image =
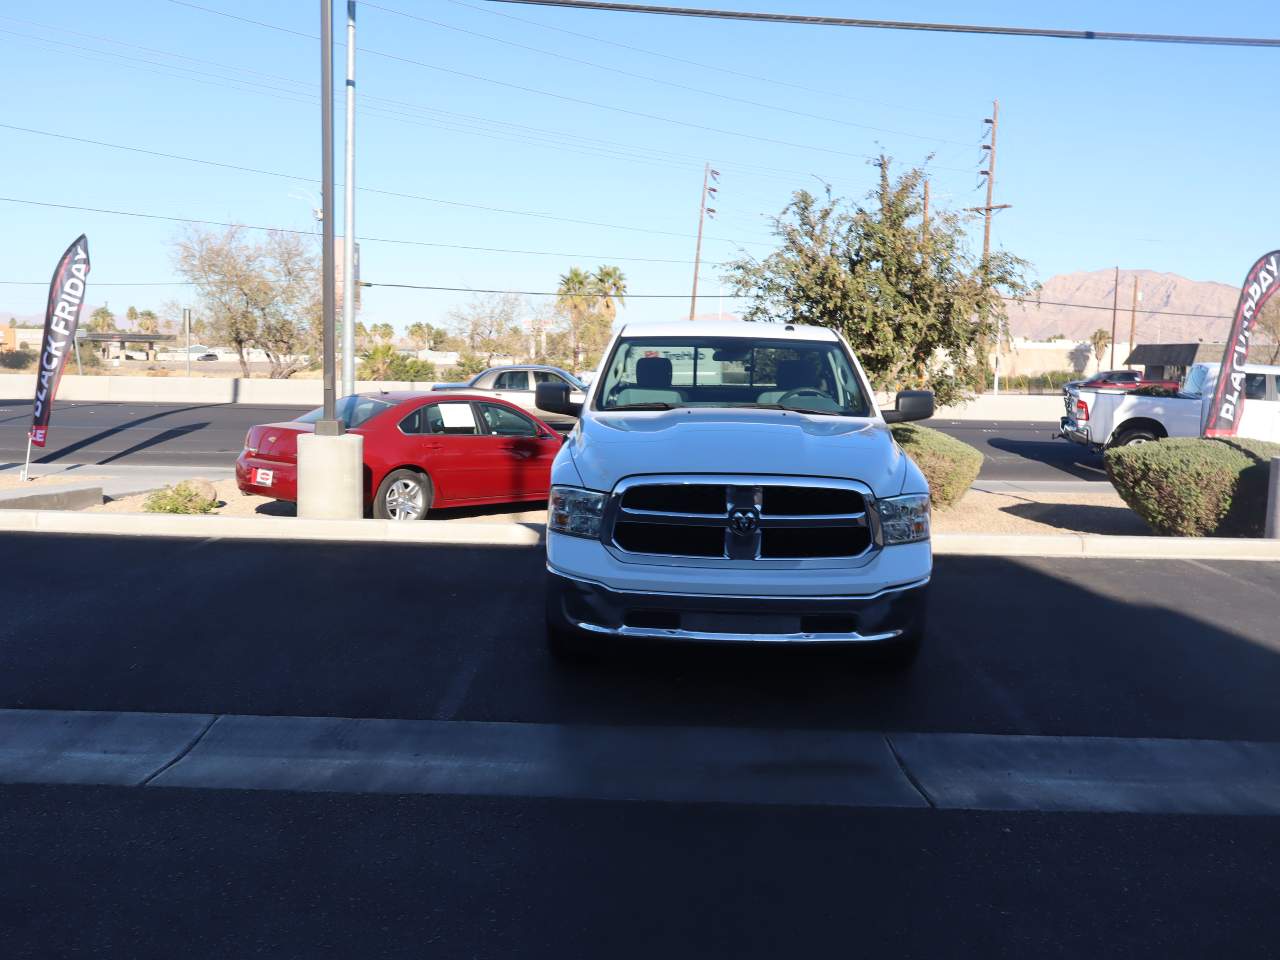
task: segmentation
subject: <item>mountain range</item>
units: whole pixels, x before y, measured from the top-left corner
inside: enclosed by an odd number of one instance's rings
[[[1239,294],[1239,288],[1216,282],[1191,280],[1178,275],[1147,270],[1121,270],[1119,276],[1118,306],[1116,323],[1117,341],[1128,342],[1135,278],[1141,298],[1136,313],[1136,343],[1224,341]],[[1113,297],[1116,293],[1116,272],[1112,269],[1056,275],[1047,281],[1030,302],[1010,303],[1008,311],[1011,335],[1034,340],[1047,340],[1059,335],[1070,341],[1085,341],[1097,329],[1111,330]]]

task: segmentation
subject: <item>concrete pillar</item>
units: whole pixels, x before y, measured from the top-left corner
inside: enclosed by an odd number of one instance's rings
[[[298,476],[297,491],[297,511],[299,517],[313,519],[359,519],[363,517],[363,438],[360,434],[347,434],[336,436],[299,435],[297,459]]]

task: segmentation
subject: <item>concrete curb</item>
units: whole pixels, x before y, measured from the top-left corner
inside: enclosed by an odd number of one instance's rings
[[[49,484],[32,487],[18,487],[0,491],[0,510],[61,511],[74,511],[102,504],[104,497],[103,485],[99,483],[81,483],[69,482],[62,484]]]
[[[542,525],[505,523],[429,522],[407,523],[385,520],[319,520],[294,518],[194,516],[166,514],[141,514],[71,513],[35,510],[0,511],[0,532],[22,532],[151,537],[440,544],[503,546],[532,546],[542,543]]]
[[[535,546],[542,543],[545,525],[535,523],[454,521],[406,523],[383,520],[319,520],[277,517],[232,517],[155,514],[115,514],[28,510],[0,510],[0,532],[22,532],[157,537],[474,545],[479,546]],[[1044,535],[974,534],[936,534],[932,540],[935,556],[971,556],[1180,560],[1186,559],[1280,561],[1280,540],[1064,534]]]

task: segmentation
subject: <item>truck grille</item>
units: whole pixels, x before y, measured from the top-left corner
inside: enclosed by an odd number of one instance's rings
[[[738,482],[645,482],[628,485],[613,501],[610,538],[616,547],[628,553],[733,560],[783,560],[856,557],[867,551],[873,542],[864,493],[840,481],[788,482],[762,482],[744,478]]]

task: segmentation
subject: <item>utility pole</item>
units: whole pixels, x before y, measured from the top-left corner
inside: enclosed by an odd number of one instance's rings
[[[710,185],[712,180],[718,181],[719,172],[712,169],[708,161],[704,166],[704,178],[700,198],[700,204],[693,276],[693,280],[689,320],[694,321],[696,312],[697,294],[700,266],[700,260],[704,221],[708,215],[714,217],[716,208],[708,208],[707,203],[708,196],[714,197],[717,191],[716,187]]]
[[[355,280],[355,100],[356,0],[347,0],[345,135],[344,215],[343,283],[343,335],[342,344],[343,366],[342,380],[345,394],[355,394],[355,349],[354,322],[356,285]]]
[[[981,269],[984,288],[989,286],[989,264],[992,217],[997,210],[1010,208],[1010,204],[994,204],[994,189],[997,153],[998,119],[999,103],[997,98],[993,103],[992,116],[984,119],[984,123],[990,125],[990,142],[981,146],[987,154],[987,168],[980,171],[980,175],[986,177],[986,202],[982,207],[968,208],[970,212],[979,212],[983,214],[984,222],[983,248]],[[995,389],[998,393],[1000,352],[1000,334],[997,330],[996,345],[996,359]]]
[[[922,227],[922,236],[927,241],[929,234],[930,185],[929,179],[925,179],[923,183],[923,204]]]
[[[182,312],[185,331],[186,333],[186,374],[189,379],[191,376],[191,308],[184,307]]]
[[[1133,279],[1133,293],[1131,309],[1131,319],[1129,337],[1129,350],[1131,356],[1135,347],[1136,331],[1136,309],[1141,296],[1139,289],[1139,280],[1136,273]],[[1131,367],[1131,365],[1127,364],[1125,365]]]
[[[1110,369],[1115,369],[1115,346],[1117,330],[1118,297],[1119,277],[1119,267],[1115,267],[1115,279],[1113,295],[1112,327],[1111,332],[1110,355]]]
[[[990,142],[982,146],[983,151],[987,152],[987,166],[985,170],[980,171],[980,175],[986,177],[986,202],[984,206],[967,209],[973,212],[981,212],[984,217],[984,231],[982,267],[985,281],[988,268],[992,219],[995,211],[1009,208],[1012,204],[997,204],[993,203],[997,152],[998,118],[999,103],[998,99],[993,101],[992,117],[984,119],[984,123],[990,125]]]

